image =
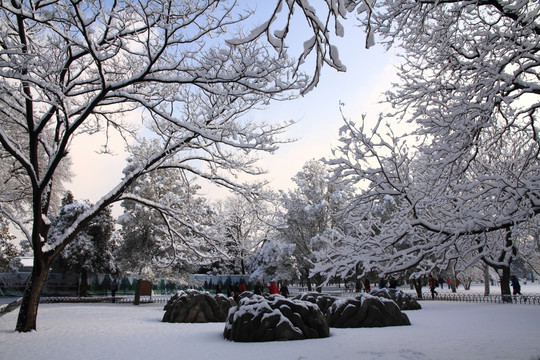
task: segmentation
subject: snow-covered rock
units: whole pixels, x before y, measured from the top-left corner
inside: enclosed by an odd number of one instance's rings
[[[391,326],[410,325],[410,322],[406,314],[402,313],[397,304],[391,300],[366,294],[363,294],[357,298],[339,299],[330,306],[326,315],[330,327],[345,328],[368,327],[382,327]]]
[[[233,299],[221,294],[214,296],[207,292],[201,292],[194,290],[180,291],[172,297],[164,307],[165,313],[162,320],[163,322],[178,323],[195,323],[218,322],[225,321],[229,310],[235,303]]]
[[[370,295],[381,297],[392,300],[398,305],[401,310],[418,310],[422,308],[420,304],[412,296],[407,294],[401,290],[384,288],[382,289],[375,289],[370,292]]]
[[[224,337],[229,340],[241,342],[252,342],[294,340],[329,337],[329,328],[325,316],[315,304],[304,301],[289,299],[279,295],[271,295],[267,297],[254,295],[244,297],[239,300],[239,305],[230,309],[224,331]]]
[[[337,298],[328,294],[315,292],[305,292],[307,293],[302,293],[296,296],[295,299],[312,302],[312,303],[316,304],[323,313],[326,314],[331,305],[337,300]]]

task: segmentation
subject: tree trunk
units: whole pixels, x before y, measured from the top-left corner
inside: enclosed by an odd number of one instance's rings
[[[505,266],[500,269],[500,271],[498,271],[500,278],[501,294],[504,302],[511,302],[512,300],[511,296],[510,283],[510,268],[509,266]]]
[[[452,275],[450,276],[451,284],[452,293],[456,293],[457,291],[457,277],[454,275]]]
[[[83,297],[87,297],[88,295],[88,273],[87,269],[83,268],[82,267],[81,274],[80,273],[81,277],[80,291],[79,296]]]
[[[36,330],[37,316],[41,292],[46,281],[49,268],[49,264],[38,260],[34,259],[33,269],[26,287],[23,297],[19,313],[15,330],[21,332],[27,332]]]
[[[137,281],[135,289],[134,304],[135,305],[140,305],[140,292],[142,283],[142,279],[138,278]]]
[[[422,279],[413,279],[412,282],[417,294],[417,298],[420,299],[422,299],[422,289],[423,283]]]
[[[490,283],[489,268],[487,264],[484,264],[484,295],[486,296],[490,295]]]

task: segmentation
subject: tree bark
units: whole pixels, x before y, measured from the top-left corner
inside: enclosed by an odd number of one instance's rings
[[[87,297],[88,295],[88,273],[87,269],[83,268],[81,270],[81,277],[80,292],[79,296],[83,297]]]
[[[423,283],[422,279],[413,279],[412,282],[417,294],[417,298],[420,299],[422,299],[423,298],[422,293],[422,289]]]
[[[137,279],[137,281],[135,289],[134,301],[134,305],[140,305],[140,292],[142,283],[142,279]]]
[[[489,270],[489,266],[486,264],[484,264],[484,294],[485,296],[490,295],[490,281]]]
[[[38,309],[41,292],[46,281],[49,269],[49,264],[47,262],[34,259],[33,269],[24,293],[19,313],[15,330],[21,332],[27,332],[37,330],[36,326]]]
[[[506,267],[501,267],[500,271],[498,271],[500,278],[501,294],[504,302],[511,302],[512,300],[511,296],[510,283],[510,267],[508,266],[504,266]]]

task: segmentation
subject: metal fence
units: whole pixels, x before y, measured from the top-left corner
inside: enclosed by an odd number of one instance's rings
[[[439,293],[432,299],[430,292],[422,293],[422,299],[418,298],[416,293],[410,292],[406,293],[419,301],[446,301],[457,302],[480,303],[518,304],[540,305],[540,294],[530,294],[514,296],[512,295],[507,296],[495,295],[485,295],[478,293]],[[102,297],[42,297],[39,302],[43,303],[74,302],[95,302],[112,303],[114,299],[110,296],[104,296]],[[173,295],[173,294],[162,295],[140,296],[140,303],[166,304]],[[359,296],[362,293],[348,292],[332,292],[331,295],[338,297],[347,298]],[[121,304],[134,303],[134,296],[116,296],[115,302]],[[290,295],[294,296],[299,294],[295,292]]]
[[[119,304],[134,303],[135,297],[133,296],[116,296],[113,300],[113,296],[93,296],[89,297],[40,297],[40,303],[106,303],[110,303],[114,302]],[[160,295],[144,296],[140,296],[140,303],[142,304],[149,303],[166,304],[173,295],[169,294],[167,295]]]
[[[472,303],[490,303],[513,304],[521,304],[540,305],[540,294],[512,295],[487,295],[476,293],[437,293],[433,299],[430,292],[422,293],[422,299],[417,298],[416,294],[413,295],[417,300],[440,301],[467,302]]]

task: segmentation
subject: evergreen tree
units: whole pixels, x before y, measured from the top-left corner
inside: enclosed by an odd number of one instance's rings
[[[10,272],[15,271],[21,266],[20,259],[20,252],[17,248],[13,241],[16,237],[9,232],[9,226],[6,220],[0,215],[0,272]]]
[[[111,214],[111,210],[108,207],[103,210],[79,233],[74,241],[64,248],[60,255],[53,263],[52,267],[57,271],[68,273],[79,273],[81,276],[80,296],[88,296],[88,272],[101,273],[114,273],[116,270],[113,257],[114,244],[112,242],[112,237],[115,222]],[[91,204],[87,201],[82,202],[74,201],[73,196],[69,191],[62,200],[63,205],[58,216],[52,222],[54,229],[53,236],[58,232],[68,231],[78,217],[90,208]]]

